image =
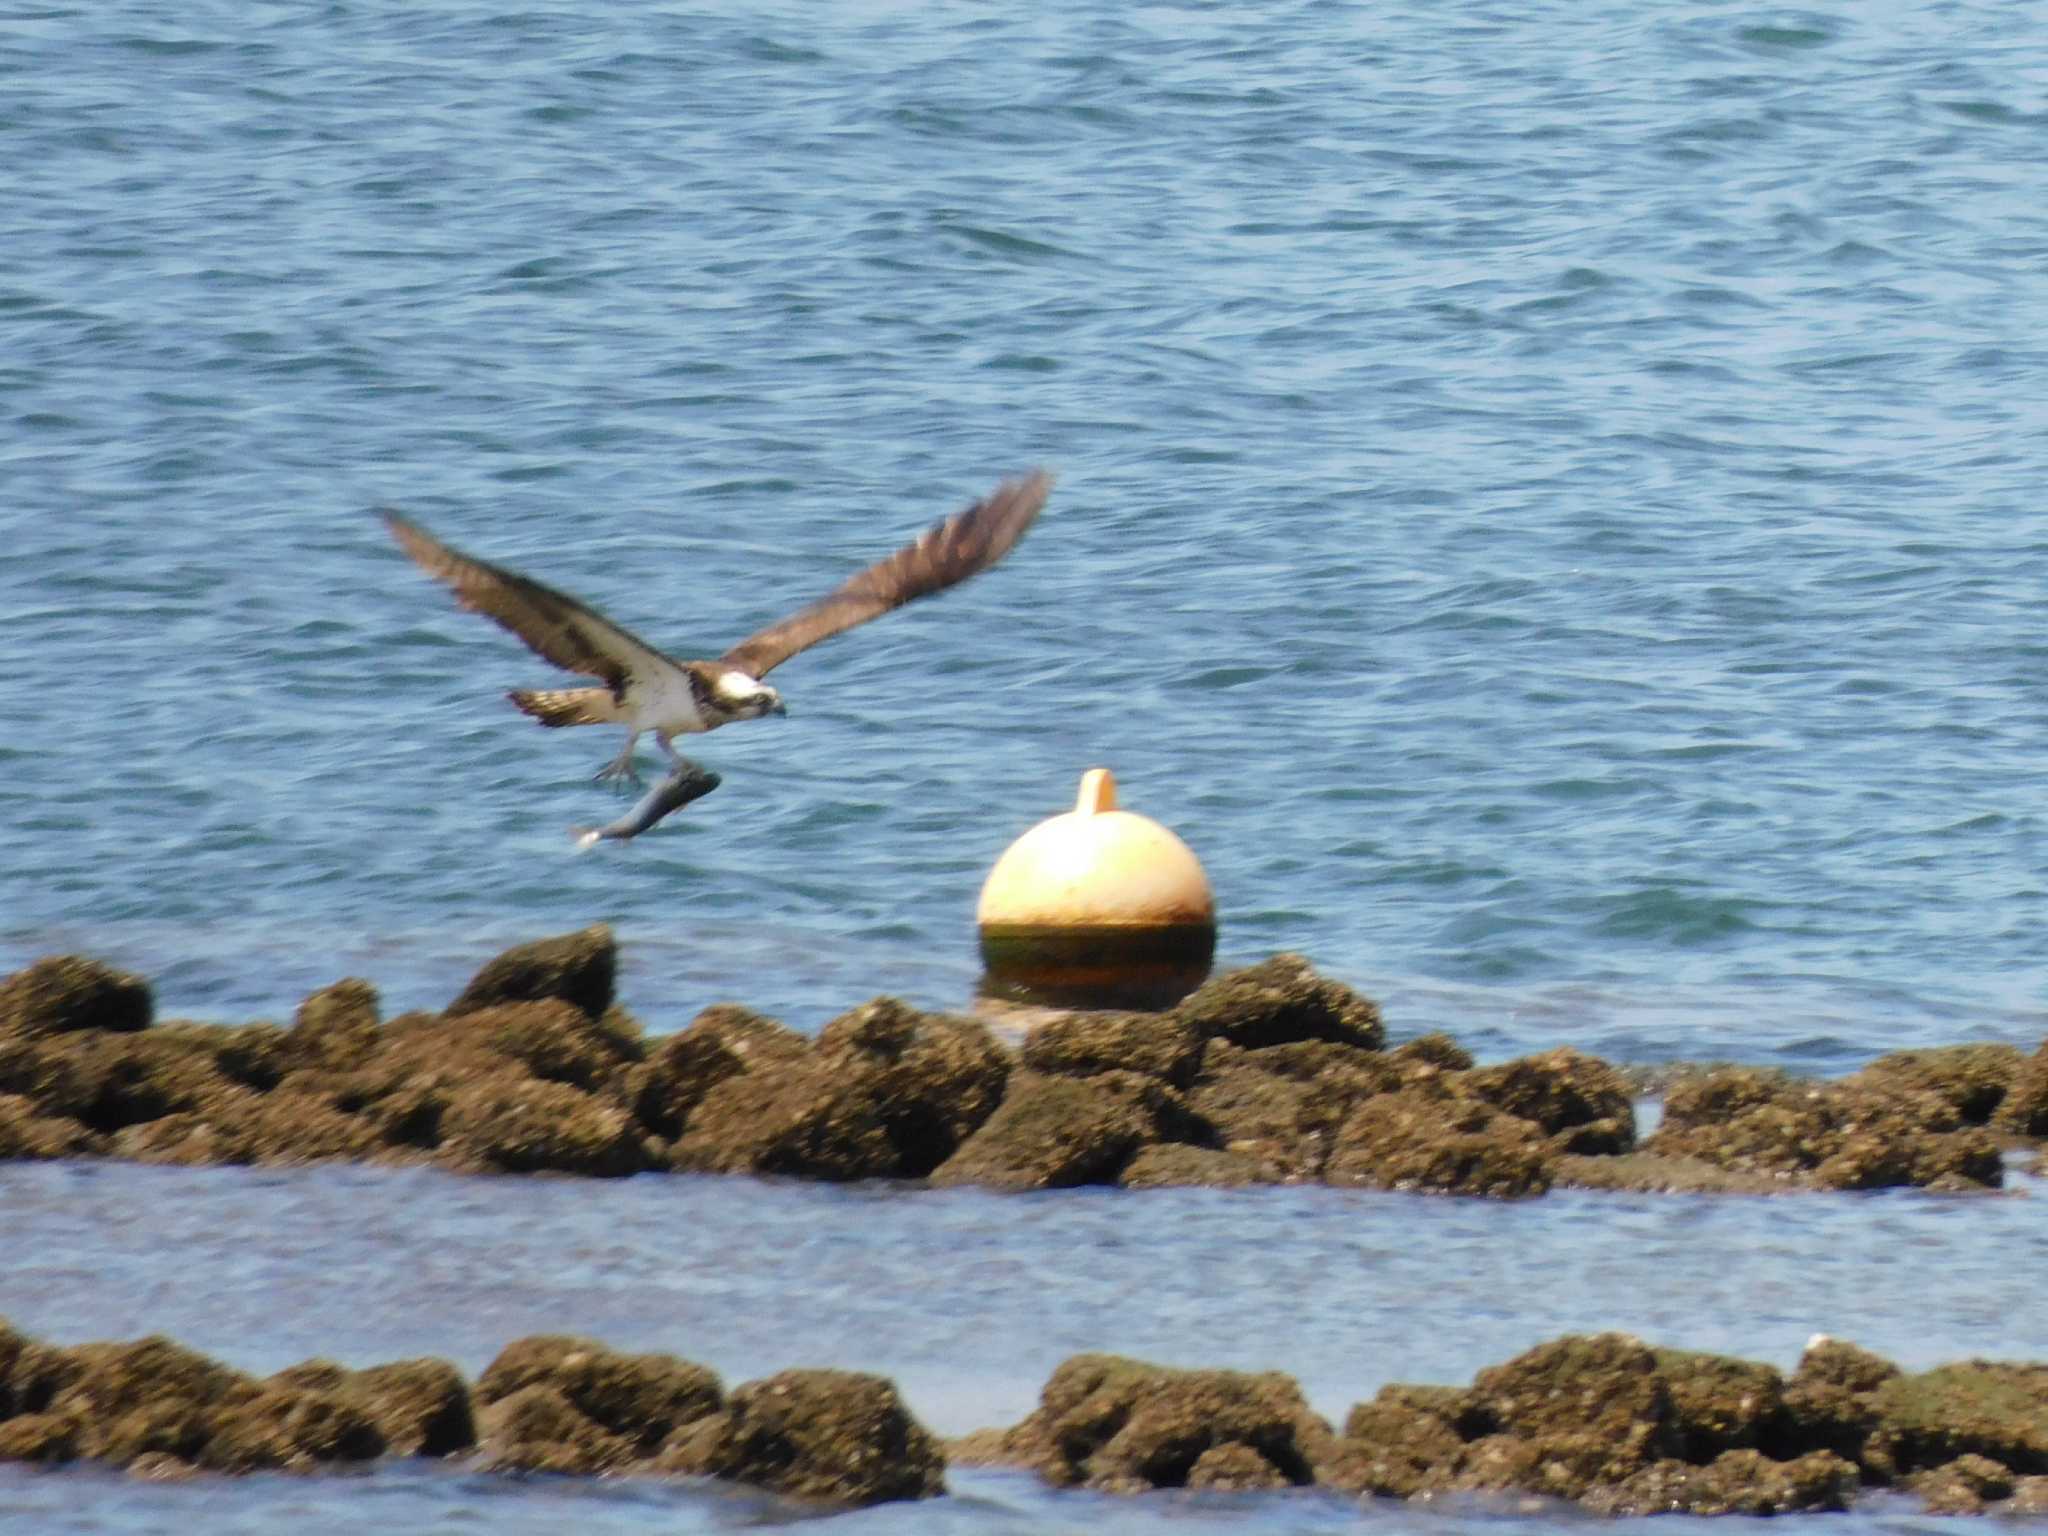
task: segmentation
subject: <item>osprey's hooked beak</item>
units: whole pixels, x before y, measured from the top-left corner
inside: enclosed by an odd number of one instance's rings
[[[779,716],[786,716],[788,712],[786,705],[779,697],[771,708],[770,713]]]

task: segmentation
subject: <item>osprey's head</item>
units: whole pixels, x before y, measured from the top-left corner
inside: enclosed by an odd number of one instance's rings
[[[719,675],[715,688],[720,701],[735,719],[751,719],[770,714],[786,715],[786,708],[777,690],[742,671],[730,669]]]

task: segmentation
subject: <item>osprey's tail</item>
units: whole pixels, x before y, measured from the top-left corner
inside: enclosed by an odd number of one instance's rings
[[[511,690],[507,696],[516,706],[545,726],[556,727],[613,723],[623,720],[613,695],[607,687],[542,690]]]

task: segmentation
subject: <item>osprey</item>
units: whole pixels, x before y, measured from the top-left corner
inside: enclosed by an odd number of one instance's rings
[[[381,514],[402,549],[432,577],[451,587],[460,606],[490,618],[558,668],[598,679],[602,686],[510,691],[512,703],[547,727],[623,723],[628,733],[622,750],[596,777],[638,781],[633,755],[641,734],[650,731],[678,774],[693,767],[674,750],[673,737],[786,710],[779,692],[761,680],[771,669],[811,646],[921,597],[947,589],[996,563],[1022,536],[1046,500],[1053,478],[1040,470],[1002,483],[984,499],[933,526],[913,542],[850,578],[832,592],[741,641],[715,661],[670,658],[577,599],[532,579],[452,549],[392,510]]]

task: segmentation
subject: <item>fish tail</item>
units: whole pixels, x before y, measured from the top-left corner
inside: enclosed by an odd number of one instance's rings
[[[578,826],[570,828],[577,853],[587,851],[603,838],[603,833],[597,828]]]

